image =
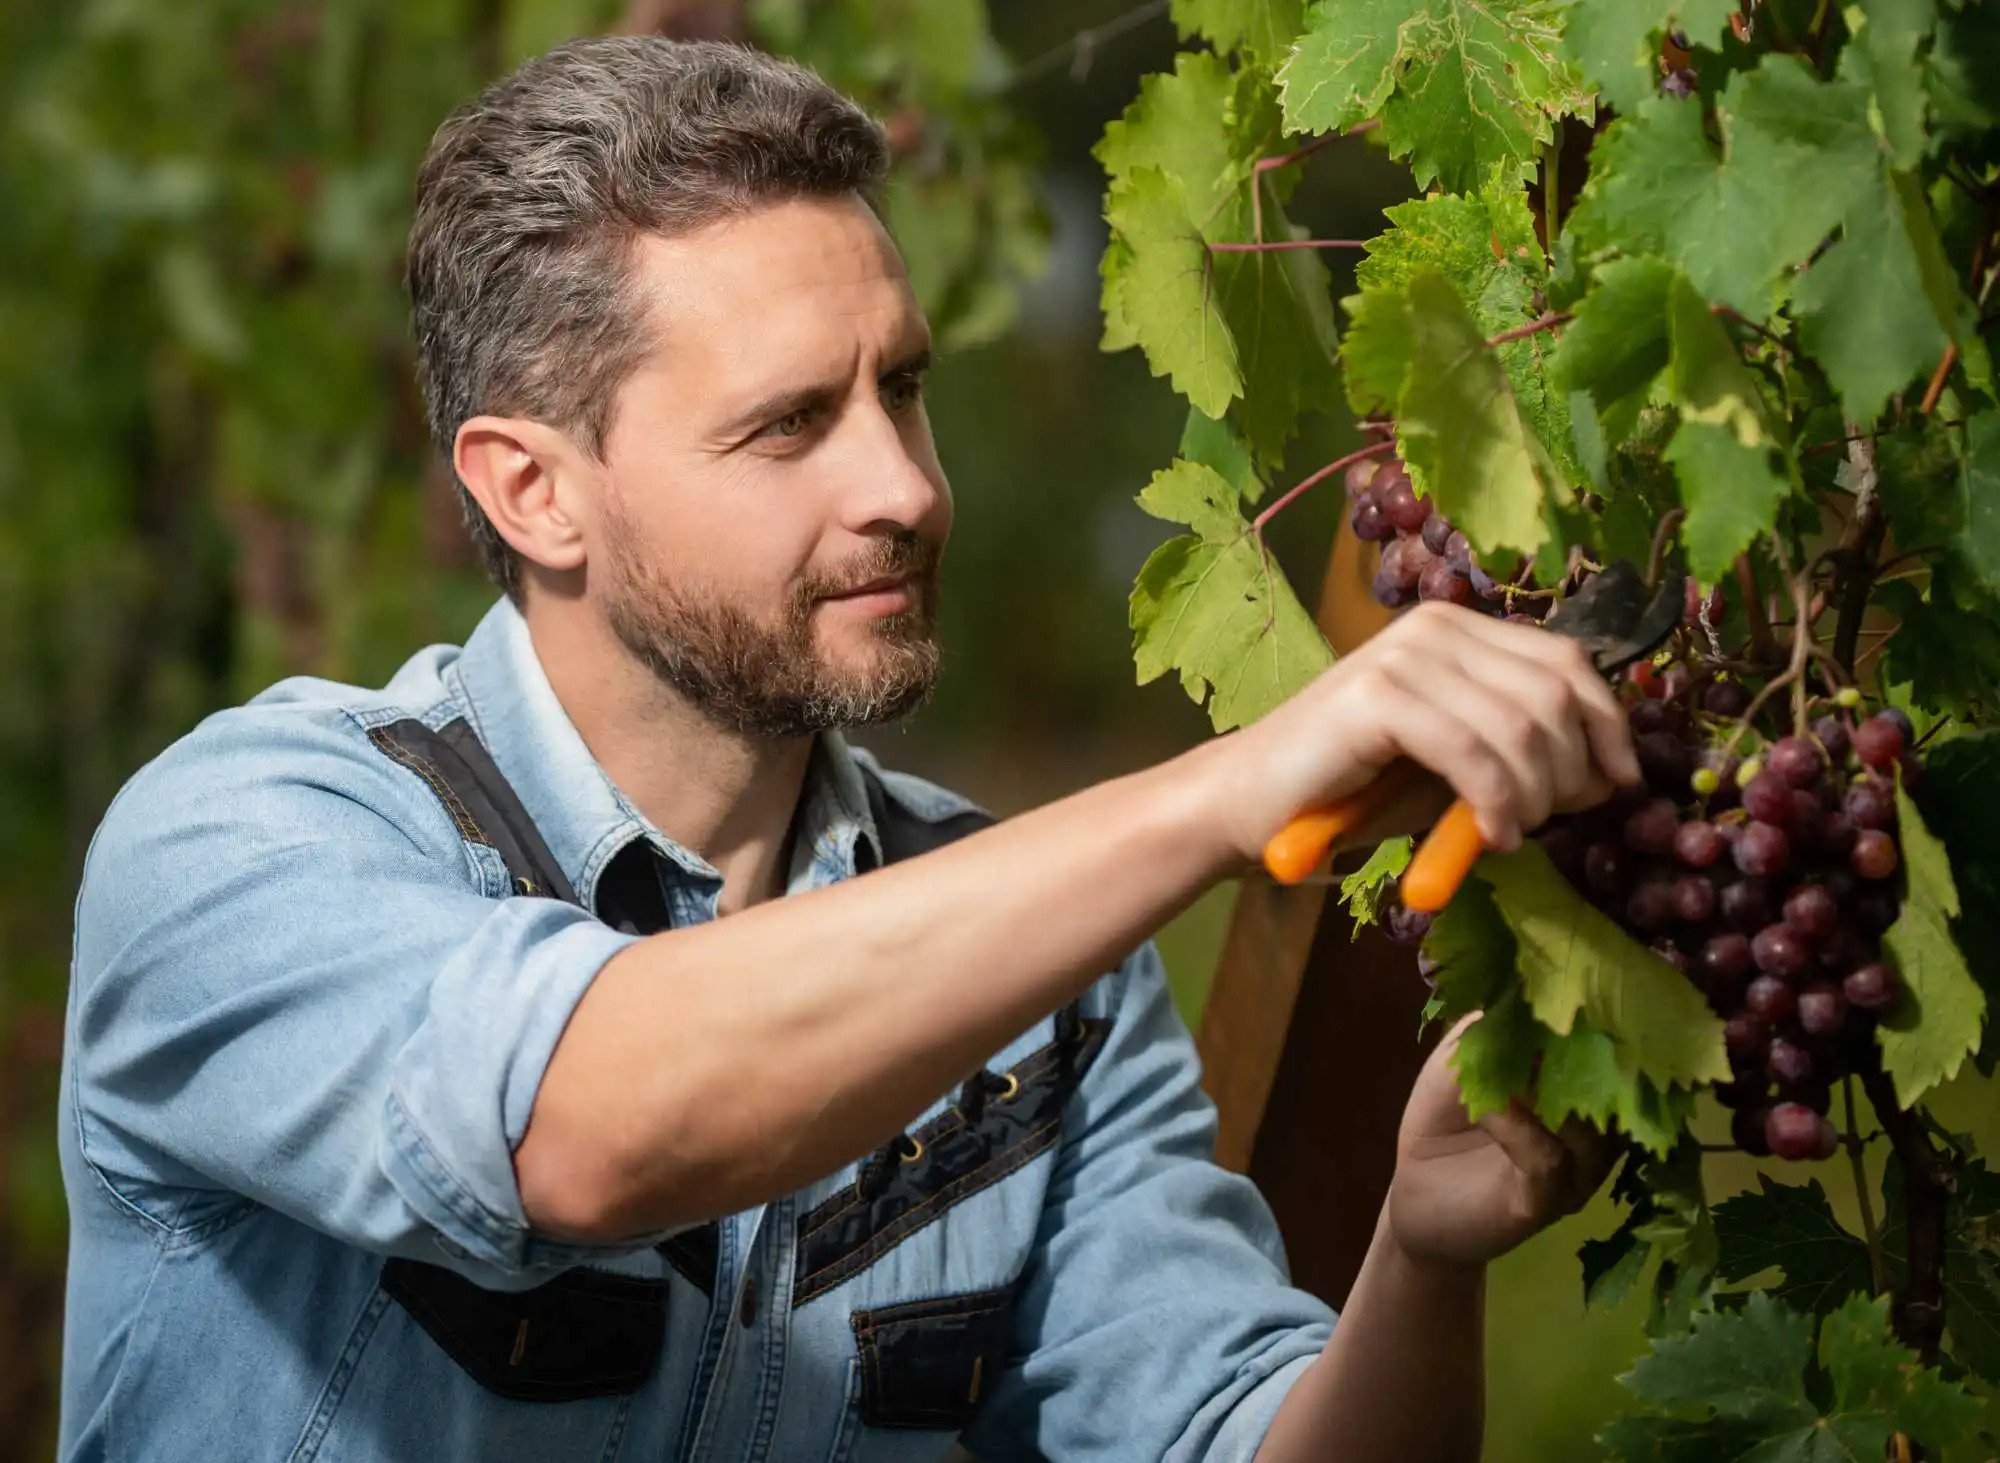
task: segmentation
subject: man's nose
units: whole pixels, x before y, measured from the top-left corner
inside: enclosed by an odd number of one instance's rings
[[[885,413],[866,413],[843,485],[848,526],[859,533],[879,532],[888,527],[912,532],[923,527],[940,510],[943,500],[942,486],[911,451],[896,423]]]

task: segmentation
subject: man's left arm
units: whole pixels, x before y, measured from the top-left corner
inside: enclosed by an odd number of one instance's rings
[[[1324,1302],[1290,1285],[1276,1223],[1254,1185],[1212,1163],[1216,1112],[1199,1084],[1199,1058],[1169,996],[1157,954],[1149,944],[1107,983],[1112,1030],[1067,1111],[1036,1250],[1017,1297],[1017,1352],[964,1440],[987,1463],[1033,1456],[1074,1463],[1146,1457],[1169,1463],[1278,1463],[1355,1456],[1476,1459],[1482,1424],[1484,1260],[1524,1239],[1595,1186],[1567,1145],[1515,1113],[1467,1125],[1447,1063],[1449,1039],[1424,1067],[1402,1126],[1397,1183],[1339,1324]]]

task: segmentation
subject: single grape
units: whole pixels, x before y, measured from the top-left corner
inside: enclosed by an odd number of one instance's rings
[[[1721,779],[1716,770],[1707,766],[1698,766],[1690,777],[1690,787],[1696,797],[1706,799],[1718,791],[1721,785]]]
[[[1379,499],[1399,484],[1407,485],[1412,481],[1406,466],[1399,457],[1393,455],[1380,461],[1371,479],[1370,488]]]
[[[1500,592],[1497,582],[1476,563],[1470,566],[1469,579],[1474,595],[1481,600],[1492,601],[1499,598]]]
[[[1675,880],[1672,886],[1673,909],[1677,918],[1689,924],[1706,924],[1715,914],[1717,899],[1715,887],[1707,878],[1697,875],[1688,875]]]
[[[1893,798],[1884,785],[1874,778],[1856,780],[1848,788],[1843,800],[1843,810],[1847,818],[1858,830],[1885,830],[1893,826],[1896,814]]]
[[[1645,932],[1660,931],[1672,922],[1675,912],[1674,884],[1659,878],[1646,878],[1636,886],[1626,902],[1625,913],[1627,922],[1636,929]]]
[[[1665,689],[1657,668],[1650,661],[1640,660],[1628,666],[1625,675],[1627,682],[1637,689],[1643,696],[1657,699]]]
[[[1726,1052],[1733,1060],[1761,1066],[1764,1050],[1769,1037],[1768,1027],[1760,1018],[1747,1012],[1740,1012],[1731,1016],[1725,1021],[1724,1030]]]
[[[1439,601],[1460,605],[1466,604],[1472,596],[1470,581],[1445,558],[1433,558],[1423,569],[1418,586],[1420,598],[1426,601]]]
[[[1835,899],[1822,884],[1806,884],[1794,891],[1786,900],[1783,907],[1785,923],[1801,934],[1816,941],[1830,935],[1836,927],[1839,919],[1839,908]]]
[[[1850,710],[1860,707],[1863,702],[1863,695],[1856,687],[1848,686],[1839,689],[1835,694],[1833,699],[1838,706]]]
[[[1826,1119],[1801,1103],[1785,1102],[1772,1107],[1766,1119],[1764,1136],[1770,1152],[1781,1159],[1804,1161],[1822,1156],[1824,1131],[1832,1131]]]
[[[1764,926],[1752,939],[1753,957],[1758,968],[1766,974],[1789,980],[1803,973],[1811,962],[1811,950],[1808,941],[1786,923],[1779,922]]]
[[[1373,479],[1381,464],[1374,458],[1365,458],[1350,465],[1345,471],[1344,482],[1346,495],[1350,502],[1357,501],[1370,490]]]
[[[1584,874],[1587,888],[1604,898],[1614,898],[1622,895],[1630,873],[1630,859],[1621,843],[1606,839],[1594,843],[1584,853]]]
[[[1724,921],[1742,931],[1752,931],[1768,923],[1771,915],[1771,901],[1767,886],[1758,878],[1747,878],[1724,886],[1719,896],[1719,908]]]
[[[1678,826],[1673,836],[1672,849],[1678,861],[1690,868],[1703,869],[1711,867],[1720,859],[1726,845],[1724,838],[1714,823],[1703,820],[1692,820]],[[1701,772],[1694,775],[1699,779]]]
[[[1450,522],[1441,515],[1434,512],[1425,521],[1421,530],[1422,543],[1434,554],[1442,556],[1447,552],[1448,545],[1454,530]]]
[[[1469,541],[1462,531],[1454,529],[1448,540],[1443,556],[1459,574],[1469,577],[1471,560],[1471,551]]]
[[[1830,1105],[1831,1095],[1829,1090],[1821,1101],[1814,1105],[1820,1116],[1818,1139],[1812,1158],[1819,1160],[1830,1159],[1840,1150],[1841,1142],[1838,1132],[1825,1115],[1826,1107]]]
[[[1753,756],[1738,762],[1735,777],[1739,790],[1747,789],[1748,785],[1763,773],[1764,765],[1761,759]]]
[[[1829,1039],[1839,1034],[1845,1022],[1847,1011],[1847,1001],[1840,986],[1817,983],[1805,987],[1799,992],[1797,1018],[1801,1029],[1809,1036]]]
[[[1744,999],[1745,1009],[1768,1025],[1779,1025],[1791,1019],[1796,1010],[1796,997],[1793,987],[1784,980],[1769,974],[1762,974],[1753,979],[1746,988]]]
[[[1819,839],[1822,820],[1822,809],[1819,797],[1808,789],[1796,788],[1791,791],[1792,808],[1788,827],[1802,846],[1810,846]]]
[[[1649,801],[1626,818],[1622,831],[1627,846],[1639,853],[1656,856],[1665,856],[1675,848],[1680,825],[1677,808],[1670,800],[1657,798]]]
[[[1355,509],[1351,518],[1351,526],[1357,538],[1365,542],[1381,542],[1395,536],[1394,526],[1372,498],[1365,498]]]
[[[1643,698],[1632,703],[1627,712],[1629,725],[1634,736],[1670,730],[1676,721],[1673,708],[1665,701]]]
[[[1635,752],[1648,786],[1661,795],[1672,796],[1686,787],[1693,768],[1692,750],[1678,736],[1670,732],[1655,732],[1636,736]]]
[[[1841,718],[1834,716],[1822,716],[1813,722],[1811,729],[1813,736],[1824,750],[1826,758],[1832,766],[1837,768],[1844,765],[1851,749],[1851,737],[1846,724]]]
[[[1781,739],[1771,747],[1766,761],[1767,769],[1794,788],[1808,788],[1818,781],[1825,762],[1818,747],[1811,741],[1801,737],[1789,736]]]
[[[1813,1073],[1812,1054],[1805,1048],[1782,1037],[1774,1037],[1769,1043],[1766,1053],[1766,1068],[1771,1080],[1782,1087],[1793,1088],[1801,1087],[1811,1080]]]
[[[1399,609],[1415,602],[1417,597],[1415,589],[1401,585],[1394,577],[1384,571],[1378,571],[1372,582],[1371,593],[1377,602],[1388,609]]]
[[[1877,770],[1886,770],[1897,763],[1906,745],[1906,736],[1900,725],[1883,712],[1861,723],[1852,734],[1854,751],[1864,765]]]
[[[1417,587],[1423,570],[1435,558],[1423,545],[1419,538],[1400,536],[1383,546],[1380,553],[1380,569],[1391,575],[1400,586],[1414,591]]]
[[[1711,747],[1703,751],[1700,758],[1701,769],[1714,775],[1717,785],[1707,796],[1711,811],[1722,811],[1734,806],[1740,801],[1740,789],[1736,780],[1740,765],[1738,758]]]
[[[1383,913],[1382,925],[1387,936],[1396,943],[1408,946],[1419,945],[1430,929],[1434,916],[1430,913],[1413,910],[1398,900],[1387,906]]]
[[[1753,820],[1780,825],[1791,822],[1794,807],[1790,785],[1775,772],[1767,770],[1752,778],[1742,789],[1742,804]]]
[[[1741,1151],[1754,1157],[1767,1157],[1773,1152],[1767,1137],[1769,1109],[1760,1104],[1740,1108],[1732,1115],[1731,1130],[1732,1140]]]
[[[1380,492],[1381,509],[1400,532],[1408,534],[1418,534],[1433,510],[1430,501],[1416,494],[1406,477]]]
[[[1899,866],[1899,857],[1893,836],[1886,832],[1870,829],[1859,834],[1849,855],[1849,866],[1854,873],[1864,879],[1877,880],[1888,878]]]
[[[1700,968],[1710,981],[1711,988],[1734,983],[1750,973],[1754,959],[1750,939],[1741,933],[1729,932],[1710,937],[1703,945],[1699,959]]]
[[[1742,873],[1755,877],[1766,877],[1783,872],[1790,860],[1790,841],[1784,829],[1772,823],[1753,820],[1745,829],[1732,850],[1734,863]]]
[[[1662,698],[1671,701],[1677,701],[1686,696],[1693,684],[1693,672],[1686,664],[1676,663],[1667,667],[1661,678]]]
[[[1738,680],[1716,680],[1705,689],[1702,699],[1703,709],[1712,715],[1721,718],[1732,719],[1742,716],[1749,706],[1752,697],[1748,689]]]
[[[1877,713],[1875,719],[1885,721],[1895,726],[1903,737],[1905,744],[1913,743],[1916,738],[1914,725],[1908,714],[1899,707],[1886,707]]]
[[[1842,984],[1842,991],[1847,1001],[1856,1008],[1872,1012],[1884,1010],[1894,1002],[1899,990],[1897,978],[1889,966],[1880,962],[1873,962],[1862,966],[1848,974]]]
[[[1853,847],[1858,831],[1850,819],[1843,813],[1829,813],[1820,820],[1817,840],[1819,848],[1825,853],[1837,859],[1845,859]]]

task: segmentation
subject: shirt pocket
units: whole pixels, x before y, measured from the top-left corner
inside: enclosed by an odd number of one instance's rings
[[[855,1411],[869,1428],[894,1430],[961,1430],[972,1421],[988,1386],[997,1380],[1009,1346],[1013,1289],[1009,1287],[902,1303],[853,1312],[851,1322],[857,1345],[858,1392]]]

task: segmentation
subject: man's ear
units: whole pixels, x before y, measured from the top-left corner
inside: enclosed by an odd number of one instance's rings
[[[497,533],[526,560],[558,573],[582,568],[586,557],[583,537],[572,510],[578,502],[580,479],[589,471],[582,454],[566,435],[542,423],[511,417],[475,416],[460,426],[454,441],[453,466]]]

